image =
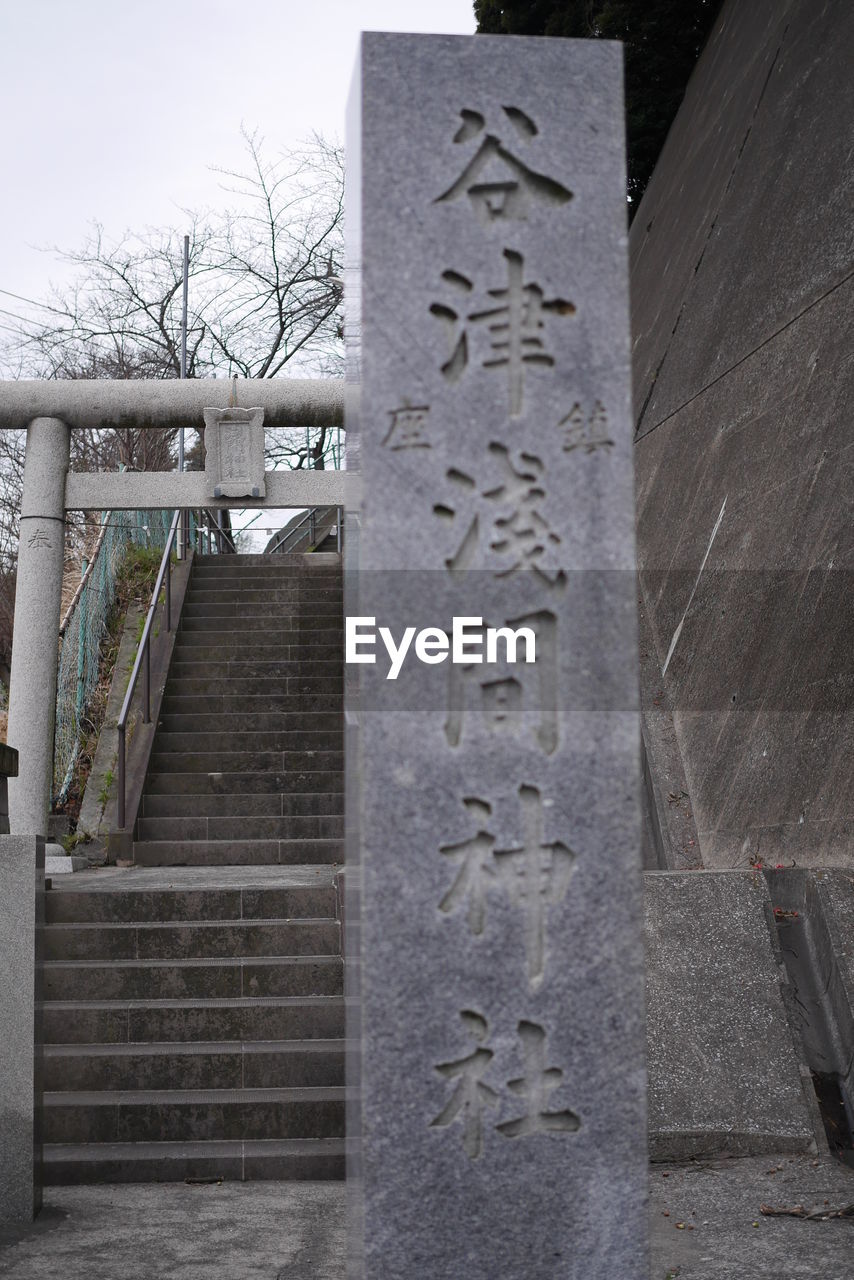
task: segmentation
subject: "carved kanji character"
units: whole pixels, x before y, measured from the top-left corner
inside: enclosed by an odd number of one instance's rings
[[[577,401],[557,426],[565,428],[563,450],[568,453],[581,447],[586,453],[591,453],[600,448],[611,449],[615,441],[606,434],[608,427],[608,415],[602,402],[597,400],[588,415]]]
[[[526,1101],[526,1111],[521,1117],[496,1125],[497,1130],[508,1139],[546,1133],[572,1133],[580,1128],[580,1118],[572,1110],[552,1111],[547,1109],[548,1098],[562,1083],[563,1072],[558,1068],[545,1066],[546,1034],[543,1028],[535,1023],[523,1020],[518,1024],[518,1033],[521,1040],[525,1076],[508,1082],[508,1088]]]
[[[429,310],[445,325],[449,335],[450,355],[440,370],[448,381],[457,382],[469,363],[468,325],[486,325],[490,352],[480,362],[483,369],[507,369],[511,417],[519,417],[523,407],[525,366],[532,365],[552,367],[555,359],[546,349],[543,337],[546,312],[564,316],[573,315],[576,309],[573,303],[559,297],[547,299],[540,284],[524,282],[524,259],[522,254],[506,248],[503,255],[507,264],[507,284],[500,287],[488,289],[487,294],[496,304],[467,311],[441,303],[434,303]],[[468,295],[475,288],[468,278],[455,271],[445,271],[442,278],[456,291]]]
[[[493,856],[501,883],[512,901],[523,909],[526,961],[529,982],[535,987],[541,985],[544,975],[546,931],[546,907],[560,904],[567,892],[576,857],[575,853],[560,841],[545,843],[543,836],[543,805],[541,793],[536,787],[523,785],[519,789],[522,818],[522,844],[508,849],[495,849]]]
[[[440,847],[440,852],[460,864],[459,873],[438,906],[447,915],[468,903],[467,921],[473,934],[479,936],[484,932],[488,893],[503,891],[511,902],[523,910],[526,966],[530,985],[536,989],[543,981],[545,965],[547,908],[562,901],[568,889],[576,857],[575,853],[560,841],[545,843],[543,836],[543,800],[537,787],[522,784],[519,789],[522,824],[522,844],[504,849],[496,849],[497,838],[493,832],[483,827],[465,841]],[[492,806],[486,801],[466,797],[462,804],[476,820],[486,823],[492,812]]]
[[[524,219],[531,200],[558,206],[567,203],[572,197],[572,192],[555,180],[530,168],[508,149],[501,137],[489,132],[455,181],[434,203],[452,202],[467,196],[478,218],[486,225],[499,220]],[[462,124],[453,139],[455,144],[464,145],[483,133],[486,127],[486,119],[481,113],[466,109],[461,112]],[[508,122],[524,143],[528,143],[539,131],[530,116],[516,107],[503,107],[505,128]]]
[[[502,482],[481,488],[479,494],[490,520],[484,540],[488,550],[504,563],[497,576],[509,575],[523,569],[533,569],[550,587],[566,585],[564,571],[547,568],[548,553],[561,545],[561,537],[552,527],[544,511],[546,495],[542,482],[545,470],[542,460],[534,454],[521,452],[516,466],[506,445],[494,442],[489,445],[489,452],[499,465]],[[455,573],[471,568],[481,543],[481,514],[475,510],[454,555],[445,561],[448,571]],[[452,467],[446,474],[454,488],[466,492],[462,505],[467,513],[472,509],[471,494],[479,488],[473,476]],[[433,510],[435,515],[449,522],[457,520],[457,506],[435,504]]]
[[[445,724],[445,736],[450,746],[457,747],[461,741],[467,709],[466,687],[474,683],[481,689],[481,714],[485,726],[493,732],[519,732],[528,722],[539,746],[547,756],[556,750],[559,740],[558,617],[547,609],[506,621],[509,628],[530,627],[536,636],[536,662],[513,667],[516,674],[499,679],[485,675],[482,666],[456,663],[448,663],[448,709]],[[535,715],[525,716],[530,709]]]
[[[463,1146],[469,1158],[476,1159],[482,1151],[483,1111],[485,1107],[496,1108],[499,1094],[494,1089],[483,1083],[482,1079],[494,1056],[493,1051],[484,1046],[489,1031],[487,1020],[475,1011],[463,1010],[460,1015],[469,1036],[477,1047],[468,1057],[437,1065],[435,1070],[447,1079],[459,1081],[448,1102],[440,1114],[431,1121],[430,1127],[448,1127],[460,1116],[463,1123]]]
[[[440,852],[452,861],[460,865],[458,875],[440,903],[440,910],[446,913],[454,911],[463,901],[468,901],[468,921],[472,932],[478,935],[484,931],[486,899],[490,881],[494,879],[496,873],[491,865],[491,853],[496,838],[486,830],[481,829],[472,837],[460,843],[440,846]],[[485,822],[491,813],[491,805],[474,798],[465,798],[463,802],[465,809],[477,820]]]
[[[427,438],[426,427],[430,407],[425,405],[415,406],[405,405],[398,409],[390,411],[391,425],[383,443],[393,450],[408,448],[430,448],[430,442]]]

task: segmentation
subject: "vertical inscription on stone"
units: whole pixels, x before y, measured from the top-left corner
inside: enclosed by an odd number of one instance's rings
[[[360,157],[350,194],[360,349],[350,353],[361,384],[351,397],[348,430],[360,435],[362,501],[357,560],[347,546],[351,613],[374,618],[397,636],[408,627],[430,628],[442,643],[464,617],[475,640],[453,663],[413,663],[392,683],[369,664],[354,673],[349,714],[359,745],[348,753],[348,793],[358,809],[347,829],[353,911],[347,930],[361,982],[349,1025],[357,1108],[350,1173],[361,1233],[352,1250],[351,1280],[494,1280],[505,1275],[547,1280],[642,1280],[644,1274],[646,1144],[642,1086],[644,994],[639,916],[635,598],[621,50],[606,42],[367,35],[352,103],[349,154]],[[522,627],[535,640],[536,660],[528,663],[511,637]],[[619,1169],[620,1229],[613,1227],[613,1170]]]

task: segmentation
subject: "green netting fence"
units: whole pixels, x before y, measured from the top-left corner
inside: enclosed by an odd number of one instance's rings
[[[165,546],[174,512],[170,510],[112,511],[103,515],[101,529],[91,559],[61,626],[57,692],[54,751],[53,802],[55,807],[64,802],[72,781],[81,741],[81,723],[99,678],[100,644],[107,627],[107,620],[116,596],[116,583],[119,570],[128,548],[132,545],[157,548]]]

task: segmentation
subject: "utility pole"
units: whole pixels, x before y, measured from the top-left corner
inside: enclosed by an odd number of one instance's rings
[[[188,280],[189,258],[189,235],[185,235],[183,242],[183,285],[180,372],[180,380],[187,379],[187,338],[188,316]],[[186,556],[189,530],[187,512],[181,516],[181,527],[177,549],[178,558],[182,559]],[[185,429],[183,425],[179,428],[178,453],[178,471],[183,472],[185,468]]]

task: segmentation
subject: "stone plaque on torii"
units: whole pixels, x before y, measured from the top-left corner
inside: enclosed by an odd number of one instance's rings
[[[205,433],[205,473],[210,497],[243,497],[262,498],[266,497],[264,461],[264,409],[231,407],[224,409],[206,407],[204,411]]]

